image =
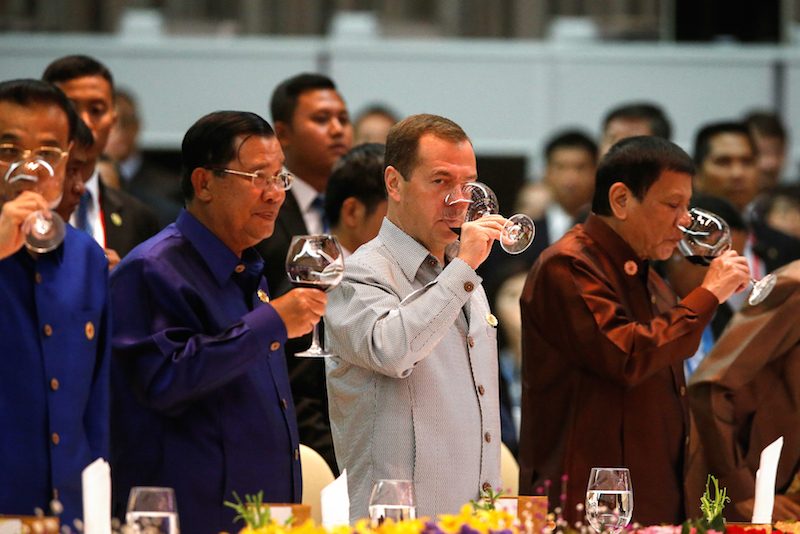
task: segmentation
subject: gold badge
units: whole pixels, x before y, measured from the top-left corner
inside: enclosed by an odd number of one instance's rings
[[[118,227],[122,225],[122,217],[116,212],[114,212],[110,214],[110,219],[113,224]]]
[[[91,341],[94,338],[95,334],[95,328],[92,322],[88,321],[85,326],[85,334],[87,339]]]
[[[629,260],[624,263],[624,271],[627,275],[632,276],[636,275],[638,271],[638,266],[636,262],[632,260]]]
[[[497,317],[493,314],[489,312],[486,316],[486,320],[489,325],[496,328],[498,325],[498,321]]]
[[[258,288],[257,292],[257,296],[262,303],[268,303],[269,301],[269,297],[264,290]]]

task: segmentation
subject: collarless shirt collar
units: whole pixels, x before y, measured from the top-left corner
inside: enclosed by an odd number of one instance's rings
[[[218,284],[223,287],[233,275],[240,264],[244,266],[244,271],[251,275],[262,272],[264,264],[263,260],[253,248],[249,248],[244,251],[241,259],[226,245],[193,215],[184,209],[180,214],[175,225],[199,253],[209,268]]]
[[[614,263],[622,271],[631,276],[638,275],[643,281],[647,280],[649,268],[649,262],[640,258],[626,241],[615,231],[598,216],[593,213],[591,213],[584,224],[584,229],[600,246],[612,259]],[[630,269],[631,262],[635,265],[635,269]]]
[[[415,279],[419,270],[424,262],[432,260],[431,267],[439,263],[425,247],[387,218],[384,218],[379,234],[384,244],[392,255],[409,282]],[[458,242],[447,247],[445,256],[449,261],[453,256],[457,250]]]

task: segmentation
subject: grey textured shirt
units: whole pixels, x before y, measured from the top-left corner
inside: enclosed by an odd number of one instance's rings
[[[338,466],[347,469],[352,521],[367,516],[370,493],[375,481],[383,478],[412,479],[415,487],[418,516],[456,512],[488,484],[496,488],[500,482],[500,431],[496,331],[489,323],[490,309],[478,275],[463,261],[453,257],[457,244],[448,248],[445,268],[419,243],[385,218],[378,236],[347,258],[344,281],[330,293],[325,322],[328,345],[337,356],[328,359],[326,366],[331,425]]]

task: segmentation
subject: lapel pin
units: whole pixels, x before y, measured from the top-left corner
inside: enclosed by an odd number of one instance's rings
[[[636,262],[632,260],[629,260],[624,263],[624,271],[627,275],[632,276],[636,275],[638,271],[638,266]]]
[[[489,312],[486,316],[486,320],[489,325],[496,328],[498,325],[498,321],[497,317],[493,314]]]
[[[257,296],[262,303],[268,303],[269,301],[269,297],[266,292],[262,289],[258,289],[257,292]]]

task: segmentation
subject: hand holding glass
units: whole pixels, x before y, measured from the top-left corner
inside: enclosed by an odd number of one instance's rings
[[[465,222],[473,221],[490,214],[499,214],[499,204],[495,193],[485,184],[478,182],[469,182],[459,186],[447,194],[444,201],[447,206],[467,205],[465,217]],[[533,241],[535,234],[535,227],[533,221],[525,214],[515,214],[508,218],[502,230],[500,241],[501,246],[507,253],[518,254],[527,249]],[[460,235],[460,228],[451,228],[455,233]]]
[[[590,524],[598,533],[609,532],[617,534],[630,523],[633,509],[633,499],[630,475],[628,468],[597,468],[592,468],[587,486],[586,503],[586,517]]]
[[[180,530],[178,522],[177,507],[173,488],[157,487],[133,487],[130,493],[126,516],[126,525],[132,528],[134,534],[179,534]]]
[[[689,261],[698,265],[709,265],[711,261],[731,248],[731,231],[726,221],[714,213],[698,208],[690,208],[691,223],[686,227],[678,226],[683,233],[683,237],[678,246],[679,250]],[[750,305],[756,305],[763,301],[772,290],[776,282],[775,274],[769,274],[760,280],[750,280],[753,285],[748,301]]]
[[[287,254],[286,265],[287,274],[291,283],[296,287],[315,288],[326,292],[338,285],[343,278],[344,270],[344,260],[341,248],[336,238],[331,235],[321,234],[319,235],[306,235],[294,236],[291,243]],[[333,355],[321,346],[319,340],[319,323],[314,327],[311,346],[306,351],[295,353],[299,357],[327,357]]]
[[[404,519],[416,519],[416,504],[412,481],[408,480],[380,479],[374,484],[369,501],[369,515],[374,528],[380,526],[385,520],[390,519],[396,522]]]
[[[42,195],[50,209],[55,209],[59,204],[63,195],[63,176],[57,176],[52,165],[43,159],[33,157],[14,162],[9,167],[4,177],[4,196],[8,199],[15,198],[25,191],[33,191]],[[65,233],[65,227],[64,222],[58,214],[52,211],[46,214],[41,210],[31,213],[23,224],[23,230],[26,235],[25,246],[36,253],[44,253],[55,249],[62,243]]]

